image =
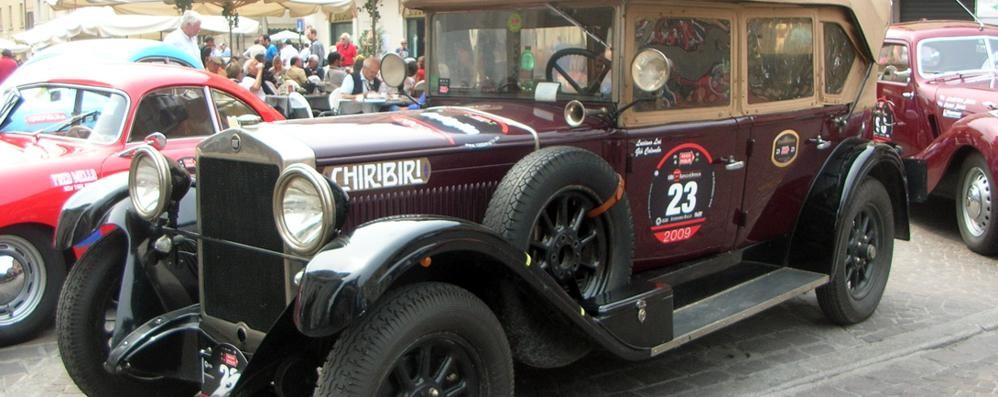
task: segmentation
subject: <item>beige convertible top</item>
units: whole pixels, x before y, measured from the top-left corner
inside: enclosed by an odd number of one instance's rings
[[[870,51],[869,56],[875,58],[884,39],[887,26],[890,20],[890,1],[886,0],[709,0],[718,2],[735,3],[762,3],[795,5],[828,5],[839,6],[849,9],[858,23]],[[405,7],[415,9],[439,9],[443,10],[506,7],[513,5],[539,5],[547,2],[535,0],[405,0]],[[662,0],[663,4],[670,0]],[[571,1],[573,5],[579,1]]]

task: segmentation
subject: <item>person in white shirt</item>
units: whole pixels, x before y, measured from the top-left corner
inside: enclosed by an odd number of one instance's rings
[[[389,88],[378,77],[380,70],[380,58],[375,56],[364,59],[362,68],[358,73],[354,73],[344,78],[343,83],[340,88],[345,99],[353,99],[360,98],[369,93],[375,93],[386,94]]]
[[[197,37],[201,29],[201,19],[199,14],[195,11],[187,10],[180,18],[180,25],[177,30],[170,33],[164,38],[164,42],[190,54],[195,59],[201,60],[201,51],[197,42]]]
[[[233,61],[226,68],[227,77],[252,93],[262,100],[266,101],[266,95],[263,89],[263,64],[252,64],[249,68],[255,77],[248,76],[243,71],[243,67]]]
[[[284,68],[290,68],[290,60],[294,57],[298,57],[299,55],[298,50],[292,45],[292,41],[289,39],[285,41],[283,46],[280,50],[279,55],[282,59]]]

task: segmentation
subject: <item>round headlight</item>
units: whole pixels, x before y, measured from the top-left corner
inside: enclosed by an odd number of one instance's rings
[[[309,255],[314,253],[329,239],[335,226],[336,216],[336,205],[333,192],[328,180],[316,170],[303,164],[295,164],[288,167],[277,180],[273,201],[273,208],[276,225],[283,240],[290,250],[301,255]]]
[[[672,63],[661,51],[651,48],[643,50],[635,56],[631,66],[632,79],[635,85],[644,92],[653,92],[658,90],[665,85],[669,78],[672,70]]]
[[[382,77],[384,82],[390,87],[396,88],[402,86],[406,77],[407,66],[405,60],[397,54],[389,53],[383,56],[380,67]]]
[[[172,186],[170,176],[170,170],[168,161],[162,153],[148,146],[140,146],[135,151],[130,167],[128,188],[132,204],[137,213],[144,219],[151,221],[160,216],[166,208],[171,195]]]

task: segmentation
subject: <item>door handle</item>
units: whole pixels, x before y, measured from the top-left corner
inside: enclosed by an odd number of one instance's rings
[[[823,139],[820,135],[815,138],[808,139],[808,142],[816,144],[816,148],[819,150],[825,150],[831,147],[831,142]]]
[[[725,157],[719,158],[720,162],[725,164],[724,166],[725,170],[730,171],[734,171],[742,169],[745,165],[744,161],[736,160],[733,155],[730,155]]]
[[[912,92],[902,92],[901,96],[907,99],[910,99],[914,97],[914,93]]]

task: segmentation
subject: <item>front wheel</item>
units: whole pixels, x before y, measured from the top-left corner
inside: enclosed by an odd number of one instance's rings
[[[50,247],[49,237],[40,230],[23,227],[14,227],[0,232],[0,346],[10,345],[29,339],[51,324],[62,283],[66,276],[66,266],[61,256]]]
[[[978,153],[974,153],[966,158],[961,167],[957,194],[955,199],[957,219],[961,236],[967,247],[973,251],[983,255],[993,255],[998,254],[998,227],[994,226],[998,218],[998,209],[995,204],[994,196],[995,186],[990,169],[982,156]]]
[[[487,305],[468,291],[449,284],[437,283],[421,283],[408,286],[387,294],[376,307],[343,333],[330,352],[323,368],[315,396],[513,396],[513,371],[511,354],[502,326]]]
[[[59,300],[56,323],[58,347],[66,370],[78,387],[88,396],[192,396],[196,389],[195,385],[173,380],[147,381],[107,372],[103,366],[110,352],[110,340],[114,330],[117,298],[121,283],[126,241],[120,234],[111,234],[98,241],[84,254],[69,274]]]
[[[890,197],[882,184],[875,179],[868,179],[859,186],[854,196],[846,205],[845,214],[837,228],[831,278],[828,284],[818,288],[816,292],[819,304],[826,316],[834,322],[843,325],[859,323],[872,315],[881,300],[888,278],[892,259],[894,232],[893,211]]]

